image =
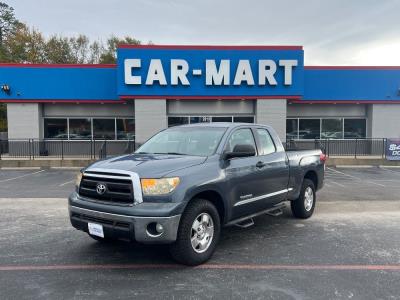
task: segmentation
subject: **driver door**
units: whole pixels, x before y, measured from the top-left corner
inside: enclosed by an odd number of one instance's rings
[[[257,160],[257,151],[255,156],[245,157],[240,157],[229,159],[226,163],[225,173],[227,182],[229,197],[233,208],[232,213],[232,218],[236,218],[250,214],[258,210],[256,201],[244,205],[240,204],[247,199],[253,198],[262,194],[262,188],[258,183],[258,177],[256,169]],[[256,145],[253,131],[249,128],[239,128],[233,132],[226,143],[224,152],[232,152],[237,145],[251,145],[256,151]]]

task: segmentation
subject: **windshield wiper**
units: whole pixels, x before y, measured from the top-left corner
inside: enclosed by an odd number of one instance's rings
[[[176,155],[187,155],[189,154],[174,152],[168,152],[160,153],[162,152],[158,152],[153,154],[161,154]]]

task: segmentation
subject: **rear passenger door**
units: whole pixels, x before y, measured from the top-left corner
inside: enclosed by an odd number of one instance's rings
[[[268,207],[285,200],[287,193],[287,189],[289,174],[289,166],[286,154],[284,150],[278,148],[267,128],[256,128],[253,129],[255,134],[258,150],[258,154],[256,166],[257,166],[258,179],[257,183],[263,187],[265,197],[263,201],[266,207]]]

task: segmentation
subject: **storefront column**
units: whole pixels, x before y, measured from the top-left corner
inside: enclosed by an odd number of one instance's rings
[[[36,103],[8,103],[7,106],[8,132],[8,139],[36,139],[43,138],[43,131],[42,108],[42,104]]]
[[[287,99],[257,99],[256,104],[256,123],[268,125],[273,127],[278,134],[282,141],[286,141],[286,125],[287,103]]]
[[[368,108],[368,118],[367,129],[368,137],[377,138],[400,138],[400,105],[396,104],[370,104]]]
[[[153,135],[159,131],[167,127],[167,108],[165,99],[135,99],[135,129],[136,143],[137,145],[142,144]]]

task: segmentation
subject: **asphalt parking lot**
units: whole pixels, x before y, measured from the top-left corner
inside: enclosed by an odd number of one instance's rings
[[[400,168],[328,168],[326,172],[326,185],[320,193],[315,214],[310,220],[293,219],[288,209],[279,217],[262,216],[257,218],[255,226],[245,229],[233,227],[223,229],[222,239],[212,259],[207,264],[193,268],[178,266],[172,261],[165,246],[145,246],[120,242],[113,244],[101,244],[87,237],[85,233],[74,230],[69,224],[66,198],[73,188],[76,170],[0,170],[0,299],[18,299],[47,298],[51,299],[126,298],[200,299],[207,298],[266,299],[400,299]]]

